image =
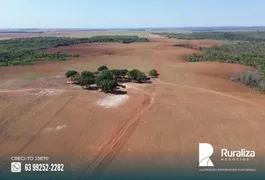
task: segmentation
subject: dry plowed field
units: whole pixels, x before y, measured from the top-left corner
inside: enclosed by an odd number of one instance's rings
[[[114,174],[118,172],[169,170],[176,171],[186,167],[198,168],[198,143],[203,142],[211,143],[217,153],[221,148],[234,149],[249,149],[257,151],[255,161],[264,163],[265,138],[265,106],[264,95],[242,85],[229,81],[230,75],[252,68],[240,65],[208,62],[191,63],[184,61],[184,55],[199,52],[192,49],[173,47],[174,41],[153,36],[150,43],[121,44],[117,43],[95,44],[82,44],[46,50],[50,52],[58,51],[84,54],[80,57],[61,62],[43,62],[30,66],[0,67],[0,156],[4,160],[16,155],[40,155],[49,156],[52,161],[69,163],[74,167],[79,167],[85,172],[100,175]],[[74,68],[78,70],[94,70],[103,63],[111,68],[137,68],[145,72],[153,68],[157,69],[161,75],[158,79],[154,79],[152,84],[127,84],[127,94],[113,95],[95,91],[87,91],[73,85],[66,84],[65,71]],[[219,45],[214,43],[195,41],[184,41],[198,46]],[[212,160],[218,164],[219,154],[213,156]],[[111,55],[106,53],[111,51]]]

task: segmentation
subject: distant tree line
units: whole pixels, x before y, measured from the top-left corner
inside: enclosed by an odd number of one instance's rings
[[[33,34],[34,33],[39,33],[37,34],[42,33],[44,33],[44,31],[22,31],[19,30],[15,31],[0,31],[0,35],[2,33],[6,33],[4,34],[9,33],[9,34],[12,33],[16,34],[19,33],[29,33]]]
[[[228,40],[247,41],[265,41],[265,31],[244,31],[240,32],[203,32],[183,33],[170,33],[166,32],[158,33],[151,33],[154,34],[164,36],[169,38],[173,38],[191,40],[209,39],[220,40]]]
[[[145,42],[150,41],[146,38],[141,38],[137,36],[96,36],[89,38],[81,38],[59,37],[41,37],[23,38],[19,38],[4,40],[0,40],[0,66],[16,65],[20,65],[33,64],[39,60],[64,60],[70,57],[75,57],[80,55],[57,53],[45,53],[40,51],[40,50],[62,46],[68,46],[74,44],[86,43],[105,42],[118,42],[122,43]]]
[[[141,37],[141,38],[138,36],[93,36],[95,37],[88,38],[88,42],[116,42],[125,43],[142,42],[149,42],[149,40],[150,39],[146,38]]]

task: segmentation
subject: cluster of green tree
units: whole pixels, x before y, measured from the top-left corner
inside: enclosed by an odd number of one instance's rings
[[[194,47],[192,45],[188,44],[175,44],[172,46],[177,47],[184,47],[185,48],[194,49]]]
[[[74,57],[79,55],[68,54],[64,54],[59,52],[55,53],[48,53],[42,52],[39,50],[50,48],[61,46],[67,46],[73,44],[81,43],[85,41],[81,39],[68,38],[46,37],[34,37],[32,38],[18,38],[14,39],[2,40],[0,42],[0,66],[17,65],[23,65],[34,64],[36,61],[41,60],[64,60],[70,57]]]
[[[9,52],[0,53],[0,66],[17,65],[30,65],[35,63],[37,59],[38,60],[65,60],[70,57],[75,57],[79,55],[66,54],[63,54],[59,52],[55,53],[48,53],[32,51],[26,51],[28,52],[20,51],[14,51],[13,53]]]
[[[165,32],[161,33],[152,33],[154,34],[164,36],[170,38],[174,38],[192,40],[206,39],[223,40],[229,40],[248,41],[265,41],[265,31],[244,31],[240,32],[203,32],[183,33],[169,33]]]
[[[71,79],[71,81],[83,87],[84,88],[88,88],[88,89],[92,86],[90,85],[95,85],[104,92],[111,92],[115,90],[119,85],[118,83],[121,82],[126,82],[130,81],[133,82],[142,83],[146,82],[149,78],[142,72],[137,69],[130,70],[130,71],[126,69],[110,69],[109,70],[107,66],[101,66],[96,70],[99,70],[95,72],[85,71],[81,72],[81,74],[74,70],[70,70],[65,73],[66,77]],[[156,70],[153,69],[149,71],[149,74],[154,77],[155,77],[159,76]]]
[[[239,42],[232,44],[225,44],[221,46],[215,46],[208,48],[201,48],[201,49],[203,53],[199,54],[187,55],[186,58],[189,61],[195,62],[202,61],[213,61],[229,63],[234,63],[247,65],[257,67],[259,71],[262,76],[257,82],[257,86],[262,86],[259,84],[263,84],[264,77],[265,73],[265,42],[249,42],[245,41],[247,42]],[[239,75],[240,76],[239,81],[243,83],[244,84],[249,85],[248,80],[252,78],[253,77],[247,77],[248,75],[251,76],[254,74],[248,73],[247,74]],[[252,83],[251,86],[255,86],[255,83]],[[258,83],[261,82],[263,83]]]
[[[69,57],[78,56],[78,55],[69,54],[55,53],[44,53],[39,50],[57,47],[62,46],[67,46],[73,44],[87,43],[100,42],[120,42],[124,43],[141,42],[145,42],[149,40],[146,38],[140,38],[137,36],[96,36],[89,38],[81,38],[59,37],[43,37],[23,38],[19,38],[4,40],[0,40],[0,66],[16,65],[23,64],[33,64],[39,60],[64,60]]]

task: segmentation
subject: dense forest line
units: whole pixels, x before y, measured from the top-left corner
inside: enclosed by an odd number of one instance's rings
[[[64,60],[70,57],[80,56],[78,55],[71,54],[53,53],[45,53],[40,51],[40,50],[57,47],[62,46],[66,46],[74,44],[86,43],[105,42],[118,42],[122,43],[145,42],[150,41],[146,38],[141,38],[137,36],[95,36],[90,38],[81,38],[59,37],[43,37],[23,38],[19,38],[4,40],[0,40],[0,66],[16,65],[20,65],[33,64],[39,60]]]
[[[247,41],[265,41],[265,31],[244,31],[240,32],[203,32],[183,33],[169,33],[165,32],[161,33],[151,33],[154,34],[164,36],[170,38],[174,38],[190,40],[210,39],[219,40],[228,40]]]
[[[199,54],[187,55],[186,60],[194,62],[203,61],[213,61],[229,63],[234,63],[247,65],[256,67],[259,70],[255,72],[244,72],[238,75],[234,75],[231,79],[242,83],[252,87],[257,88],[260,90],[265,91],[265,50],[264,52],[265,46],[265,42],[243,41],[245,42],[241,42],[225,44],[221,46],[215,46],[208,48],[200,48],[203,53]]]

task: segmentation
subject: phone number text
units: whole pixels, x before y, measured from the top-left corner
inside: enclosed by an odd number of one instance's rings
[[[64,170],[64,164],[25,164],[25,166],[24,170],[27,172],[54,172],[63,172]]]

